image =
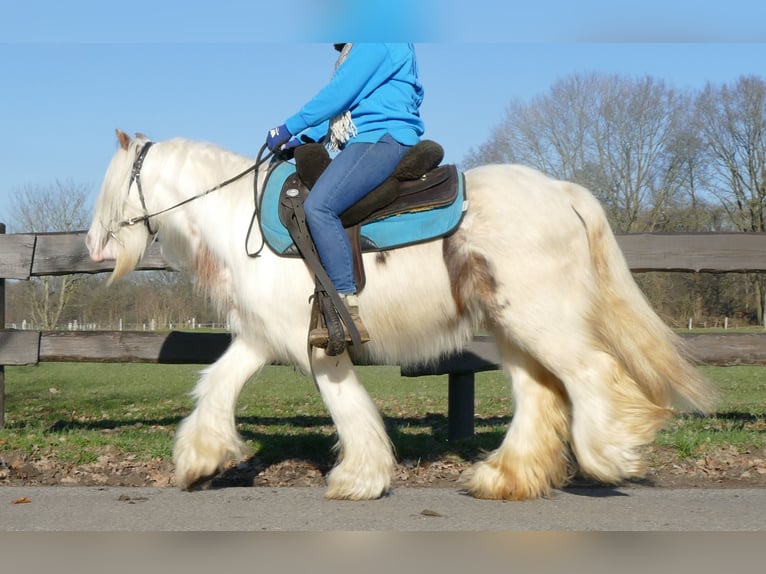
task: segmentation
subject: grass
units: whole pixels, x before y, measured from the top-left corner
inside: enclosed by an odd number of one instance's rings
[[[93,462],[108,448],[139,459],[171,459],[172,441],[177,423],[194,407],[189,395],[201,367],[185,365],[44,363],[34,367],[6,367],[6,426],[0,430],[0,457],[4,451],[20,450],[41,457],[52,457],[75,465]],[[448,456],[467,461],[475,459],[481,452],[495,448],[502,439],[513,410],[508,384],[500,371],[476,374],[475,437],[453,442],[447,441],[447,376],[402,378],[397,367],[360,367],[360,376],[383,414],[400,460],[425,460]],[[306,458],[328,466],[333,462],[334,427],[310,378],[288,367],[271,366],[243,390],[236,410],[239,429],[249,448],[268,464],[291,458]],[[673,449],[679,458],[690,457],[711,445],[732,445],[739,450],[766,445],[766,367],[711,367],[703,369],[721,390],[722,401],[716,413],[708,417],[684,416],[675,419],[658,435],[657,444]]]
[[[710,416],[702,417],[692,415],[680,417],[671,422],[658,436],[657,444],[673,447],[680,458],[686,458],[696,455],[707,446],[728,444],[740,449],[753,447],[760,448],[766,445],[766,367],[744,366],[734,367],[706,367],[701,370],[715,383],[721,395],[721,401],[715,413]]]
[[[93,462],[108,445],[142,458],[168,457],[172,446],[168,444],[177,421],[193,406],[187,395],[196,376],[194,367],[165,365],[44,363],[34,367],[6,367],[6,426],[0,432],[0,449],[22,450],[27,452],[54,453],[58,459],[76,464]]]

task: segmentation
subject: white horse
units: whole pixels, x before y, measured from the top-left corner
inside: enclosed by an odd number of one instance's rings
[[[704,411],[712,407],[715,391],[686,358],[679,340],[652,310],[633,279],[598,201],[584,188],[517,165],[491,165],[465,172],[468,207],[458,230],[449,237],[365,257],[367,283],[359,298],[360,313],[373,340],[354,352],[369,361],[384,364],[423,363],[462,348],[481,326],[495,335],[504,369],[511,379],[515,411],[501,446],[466,472],[464,487],[477,498],[526,499],[543,496],[566,485],[574,461],[582,474],[610,485],[643,474],[641,451],[680,404]],[[276,361],[295,364],[312,375],[338,432],[339,462],[327,476],[328,499],[374,499],[389,491],[396,460],[379,412],[356,375],[347,351],[336,358],[306,346],[313,278],[300,258],[283,258],[265,248],[258,257],[249,257],[244,246],[253,211],[253,174],[174,209],[175,205],[253,165],[253,160],[205,143],[179,139],[156,143],[144,157],[141,153],[149,141],[138,133],[134,139],[117,130],[119,145],[106,173],[86,242],[93,260],[115,260],[112,281],[135,269],[155,233],[169,262],[194,274],[199,284],[229,317],[233,341],[223,356],[203,372],[193,392],[197,407],[180,425],[174,443],[175,483],[185,489],[220,470],[229,457],[241,456],[243,445],[235,426],[235,405],[244,383],[263,366]],[[255,171],[261,183],[267,170],[264,165]],[[138,183],[130,175],[140,170]]]

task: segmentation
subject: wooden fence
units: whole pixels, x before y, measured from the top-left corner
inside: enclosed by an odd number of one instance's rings
[[[33,365],[43,361],[78,362],[133,362],[191,364],[210,364],[224,352],[230,340],[229,335],[212,333],[104,331],[100,332],[38,331],[5,330],[5,279],[25,280],[37,276],[109,272],[113,267],[108,263],[94,263],[89,259],[84,241],[85,233],[19,234],[5,235],[5,225],[0,224],[0,363],[0,426],[4,425],[5,403],[5,365]],[[766,272],[766,233],[721,233],[717,234],[635,234],[618,236],[618,241],[632,271],[703,272]],[[477,337],[463,352],[444,358],[431,368],[401,368],[403,376],[448,375],[448,402],[449,438],[453,439],[473,435],[475,372],[498,369],[498,357],[490,337]],[[689,334],[683,334],[693,352],[704,365],[766,365],[766,334]],[[168,269],[157,244],[153,244],[138,267],[143,270]]]

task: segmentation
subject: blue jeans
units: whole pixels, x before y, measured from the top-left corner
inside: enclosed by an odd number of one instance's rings
[[[351,245],[338,216],[373,190],[390,176],[410,146],[400,144],[388,134],[375,143],[353,143],[346,146],[330,163],[313,187],[304,205],[307,223],[321,261],[338,293],[343,294],[356,292]]]

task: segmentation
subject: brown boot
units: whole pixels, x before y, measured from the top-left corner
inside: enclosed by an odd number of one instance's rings
[[[359,310],[358,297],[356,293],[352,293],[348,294],[340,295],[349,313],[360,336],[361,341],[363,344],[370,341],[370,337],[368,332],[359,315]],[[348,334],[347,335],[347,340],[350,340]]]
[[[359,315],[358,299],[356,293],[350,294],[341,294],[341,298],[352,319],[361,339],[362,344],[370,341],[370,336]],[[318,327],[310,331],[309,336],[309,344],[314,347],[327,348],[329,340],[329,335],[327,327]],[[347,329],[344,324],[345,339],[347,343],[352,343],[351,338]]]

